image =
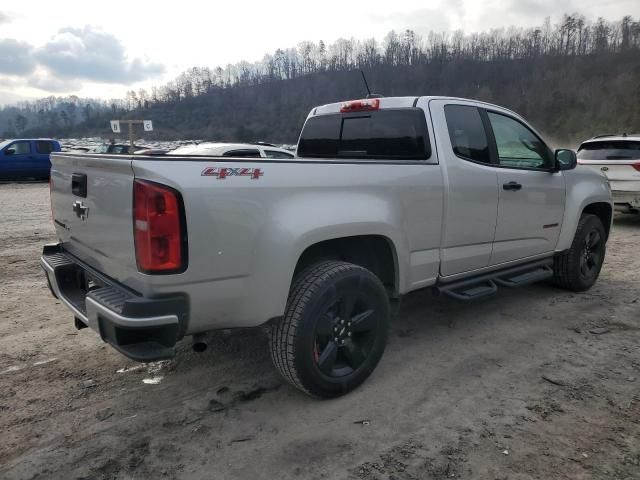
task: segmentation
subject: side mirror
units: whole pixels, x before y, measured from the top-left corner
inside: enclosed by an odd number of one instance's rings
[[[15,154],[15,149],[13,148],[7,148],[5,151],[5,155],[10,156]]]
[[[558,149],[554,151],[555,165],[555,171],[570,170],[576,168],[577,164],[577,157],[575,151],[568,149]]]

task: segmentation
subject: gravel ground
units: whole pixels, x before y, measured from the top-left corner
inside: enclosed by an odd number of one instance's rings
[[[191,353],[189,341],[181,343],[176,360],[145,365],[133,363],[105,345],[90,330],[75,331],[71,313],[50,295],[37,261],[43,244],[54,240],[46,184],[0,185],[0,479],[46,478],[129,479],[147,478],[230,479],[348,478],[353,479],[640,479],[640,232],[640,216],[617,216],[604,269],[597,285],[587,293],[573,294],[545,285],[500,292],[495,298],[472,304],[458,303],[419,292],[407,296],[393,325],[388,348],[379,367],[364,385],[344,398],[328,401],[312,400],[285,384],[271,366],[264,333],[258,330],[216,334],[211,349],[202,354]]]

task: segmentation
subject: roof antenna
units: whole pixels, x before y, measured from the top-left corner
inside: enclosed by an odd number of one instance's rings
[[[372,98],[381,98],[384,96],[379,94],[371,93],[366,77],[363,70],[361,69],[360,71],[367,91],[368,93],[366,97],[367,99]]]

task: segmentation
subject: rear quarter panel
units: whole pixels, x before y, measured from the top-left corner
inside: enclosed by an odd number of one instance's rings
[[[167,184],[180,191],[184,198],[189,245],[189,267],[183,274],[166,276],[149,276],[147,285],[148,293],[158,294],[184,289],[192,300],[189,333],[219,328],[257,325],[283,314],[295,266],[301,253],[312,244],[329,239],[357,235],[380,235],[389,239],[394,247],[398,265],[398,289],[401,293],[433,283],[438,273],[443,198],[441,168],[435,161],[416,164],[315,162],[302,160],[278,162],[247,159],[232,161],[182,159],[178,161],[134,158],[132,166],[136,177]],[[260,168],[263,174],[259,179],[231,175],[223,180],[201,174],[207,167]]]

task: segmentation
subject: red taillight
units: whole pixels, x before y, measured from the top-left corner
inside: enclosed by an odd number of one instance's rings
[[[183,271],[186,266],[186,250],[183,244],[183,236],[182,205],[180,195],[170,187],[141,180],[134,180],[134,232],[136,256],[138,270],[144,273],[163,273]]]
[[[340,110],[341,113],[353,112],[378,110],[380,105],[380,99],[364,99],[362,100],[356,100],[343,103]]]
[[[635,170],[640,171],[640,163],[634,163],[636,164],[632,164],[632,166]]]

